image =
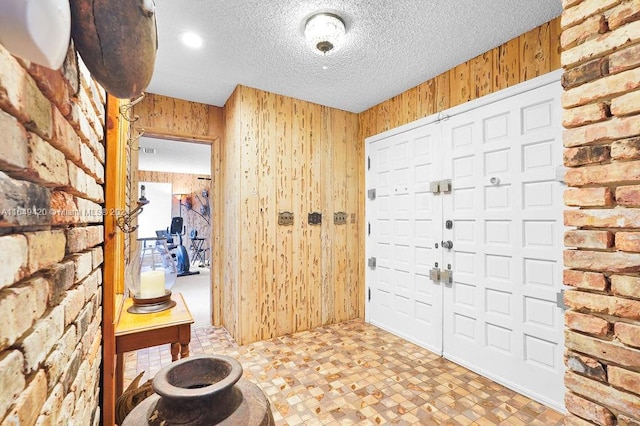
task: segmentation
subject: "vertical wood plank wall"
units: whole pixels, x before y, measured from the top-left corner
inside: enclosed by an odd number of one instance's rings
[[[364,142],[365,138],[433,114],[528,80],[560,68],[560,18],[556,18],[506,43],[480,55],[438,76],[369,109],[359,114],[360,122],[360,140]]]
[[[222,127],[222,108],[173,98],[160,95],[147,93],[142,101],[134,107],[132,115],[139,118],[133,123],[133,127],[145,129],[144,135],[186,141],[213,141],[221,135]]]
[[[222,172],[221,178],[225,201],[222,230],[224,274],[224,324],[239,343],[243,344],[361,316],[359,300],[363,298],[362,281],[357,278],[362,255],[360,251],[359,191],[361,174],[357,172],[362,155],[358,135],[358,115],[242,86],[238,86],[227,103],[224,113],[225,133],[221,146]],[[278,212],[293,212],[294,226],[278,225]],[[349,219],[346,225],[334,225],[333,214],[339,211],[348,212]],[[322,225],[315,226],[307,224],[307,215],[312,212],[322,213]]]
[[[423,83],[369,109],[359,114],[359,138],[363,155],[365,138],[428,116],[550,72],[560,68],[560,17],[536,28]],[[360,259],[357,278],[364,289],[364,259]],[[362,204],[365,188],[361,185],[358,199],[362,213],[359,220],[364,222],[364,208]],[[364,158],[360,157],[351,165],[357,167],[358,172],[364,174]],[[357,311],[364,317],[364,296],[358,299]],[[359,251],[364,254],[364,236],[355,243],[360,244]],[[364,175],[359,180],[364,186]]]
[[[359,114],[354,114],[241,86],[237,87],[224,108],[210,107],[156,95],[149,95],[133,110],[141,119],[133,125],[145,129],[145,134],[183,140],[213,140],[222,134],[222,143],[214,143],[212,149],[212,176],[216,191],[212,191],[213,211],[212,273],[213,287],[212,305],[214,324],[223,324],[240,344],[364,316],[364,142],[365,138],[525,81],[560,68],[559,47],[560,22],[557,18]],[[294,226],[277,226],[277,214],[283,211],[294,212]],[[307,225],[307,215],[310,211],[323,213],[323,223],[319,226]],[[333,225],[333,212],[344,211],[349,215],[347,225]]]

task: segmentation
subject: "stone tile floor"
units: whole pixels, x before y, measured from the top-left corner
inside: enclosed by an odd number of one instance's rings
[[[245,378],[258,384],[270,400],[276,425],[380,425],[387,424],[410,425],[416,424],[473,425],[552,425],[564,423],[562,414],[400,338],[360,320],[346,322],[239,347],[224,328],[209,327],[193,328],[192,333],[191,354],[222,354],[234,357],[243,365]],[[168,344],[125,354],[125,387],[140,372],[145,372],[144,381],[172,361]]]

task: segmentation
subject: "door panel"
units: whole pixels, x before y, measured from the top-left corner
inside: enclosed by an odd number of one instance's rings
[[[562,220],[562,187],[556,180],[556,167],[560,166],[562,156],[560,96],[561,88],[557,80],[451,116],[446,119],[368,142],[367,149],[371,167],[367,172],[367,187],[376,189],[376,200],[366,200],[367,218],[372,231],[367,240],[367,254],[377,258],[376,268],[367,268],[366,278],[372,296],[367,305],[368,320],[373,323],[555,408],[563,408],[563,311],[556,304],[556,295],[561,288]],[[451,178],[452,186],[450,193],[430,193],[430,182]],[[431,279],[429,272],[436,267],[453,272],[451,284]],[[452,241],[452,249],[441,248],[444,241]]]
[[[434,135],[432,130],[439,130],[438,126],[426,126],[369,144],[370,167],[367,176],[367,187],[376,189],[376,200],[367,200],[367,217],[371,227],[371,233],[368,243],[377,259],[375,268],[368,268],[367,279],[371,284],[370,319],[372,323],[440,353],[442,344],[442,303],[441,286],[429,279],[429,271],[439,259],[440,254],[433,245],[441,239],[441,201],[429,191],[429,185],[434,176],[440,173],[440,164],[434,161],[439,134]]]
[[[557,408],[563,407],[562,310],[556,306],[556,293],[561,289],[562,213],[561,187],[554,177],[562,157],[561,148],[559,85],[553,84],[453,117],[442,124],[443,145],[450,148],[443,153],[445,178],[452,177],[453,183],[452,198],[443,198],[443,220],[453,220],[453,229],[444,231],[444,239],[453,239],[453,249],[443,251],[443,263],[452,266],[454,282],[443,289],[443,352],[445,356]],[[456,165],[464,161],[466,173],[457,172]]]

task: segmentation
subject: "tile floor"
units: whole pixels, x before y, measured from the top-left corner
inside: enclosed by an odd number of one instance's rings
[[[360,320],[329,326],[239,347],[224,328],[202,327],[192,329],[191,352],[197,354],[222,354],[234,357],[243,365],[245,378],[259,384],[271,402],[276,425],[382,425],[387,424],[410,425],[416,424],[473,425],[549,425],[562,424],[562,414],[415,345]],[[125,357],[125,386],[140,372],[145,371],[145,380],[171,361],[169,346],[165,345],[129,353]]]

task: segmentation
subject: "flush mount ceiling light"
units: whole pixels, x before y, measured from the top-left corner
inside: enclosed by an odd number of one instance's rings
[[[344,21],[339,16],[329,13],[319,13],[310,17],[305,24],[305,37],[310,48],[318,54],[325,55],[336,51],[340,48],[346,32]]]
[[[191,48],[198,48],[202,46],[203,42],[202,38],[197,34],[192,32],[186,32],[182,34],[180,38],[183,44]]]

